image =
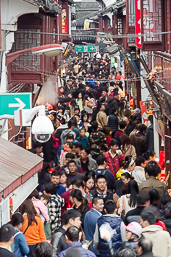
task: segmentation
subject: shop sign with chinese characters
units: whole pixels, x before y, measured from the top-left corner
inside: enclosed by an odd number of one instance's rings
[[[152,110],[147,110],[146,108],[145,101],[141,101],[140,104],[141,111],[142,115],[143,122],[145,125],[148,121],[148,117],[149,115],[153,115],[153,111]],[[151,99],[150,102],[150,109],[153,107],[153,104]]]
[[[67,16],[66,18],[67,14],[67,10],[66,9],[62,9],[61,13],[62,21],[62,32],[63,34],[67,34]]]

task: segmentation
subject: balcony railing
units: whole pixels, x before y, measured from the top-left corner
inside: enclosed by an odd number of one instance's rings
[[[82,42],[93,43],[94,45],[95,41],[96,30],[72,30],[72,39],[74,44],[82,44]]]

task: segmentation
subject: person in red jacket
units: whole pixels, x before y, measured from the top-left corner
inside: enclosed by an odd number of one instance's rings
[[[116,179],[116,174],[120,167],[120,165],[121,161],[125,159],[125,155],[120,151],[122,150],[119,150],[120,144],[119,140],[115,139],[114,138],[111,142],[110,140],[109,147],[110,145],[110,150],[105,153],[104,152],[104,157],[105,155],[107,162],[108,167],[109,165],[109,169],[113,174]]]

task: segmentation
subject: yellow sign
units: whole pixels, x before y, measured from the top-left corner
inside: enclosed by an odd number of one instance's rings
[[[84,30],[88,30],[89,28],[90,22],[85,20],[84,21]]]

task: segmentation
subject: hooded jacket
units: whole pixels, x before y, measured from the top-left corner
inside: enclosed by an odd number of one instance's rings
[[[108,246],[108,242],[104,240],[100,237],[100,233],[99,230],[102,224],[106,223],[110,223],[109,224],[113,231],[113,235],[111,239],[112,241],[112,245],[114,250],[117,251],[120,247],[122,242],[121,235],[121,231],[120,229],[122,220],[118,215],[112,214],[107,214],[102,216],[98,219],[97,224],[98,234],[96,230],[94,237],[94,245],[98,250],[100,254],[101,257],[110,257],[109,249]]]
[[[163,231],[162,227],[157,225],[150,225],[142,229],[142,235],[146,238],[151,240],[153,245],[153,247],[152,252],[154,256],[161,257],[167,257],[171,256],[171,240],[170,235],[167,231]]]

